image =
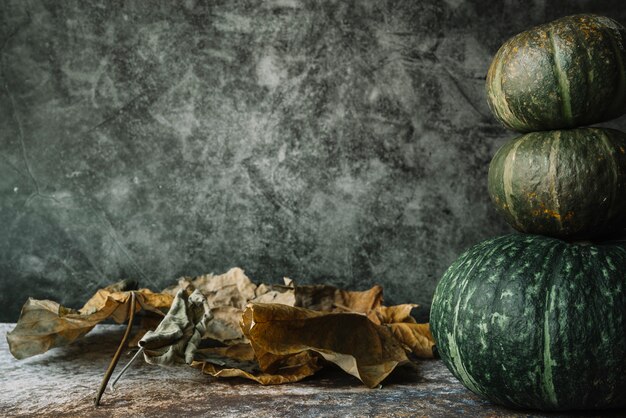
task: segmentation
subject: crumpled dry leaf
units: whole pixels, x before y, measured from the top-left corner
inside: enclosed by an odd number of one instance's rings
[[[206,334],[208,322],[213,318],[205,296],[199,291],[190,286],[186,289],[180,289],[177,293],[167,314],[163,320],[154,331],[149,331],[139,340],[139,345],[143,350],[145,360],[151,364],[169,365],[175,363],[191,363],[202,338]]]
[[[192,286],[202,292],[206,297],[214,318],[209,322],[206,337],[231,345],[247,341],[239,325],[243,311],[248,303],[275,303],[306,308],[319,311],[336,312],[355,312],[368,313],[382,305],[382,288],[377,285],[367,291],[346,291],[333,286],[325,285],[310,285],[298,286],[290,279],[284,277],[284,285],[255,285],[240,268],[233,268],[223,274],[219,275],[208,274],[195,277],[182,277],[175,286],[164,289],[163,293],[175,295],[178,290]]]
[[[131,290],[136,293],[136,301],[135,312],[143,309],[163,315],[162,310],[169,309],[173,298],[169,295],[154,293],[147,289],[133,290],[130,281],[121,281],[98,291],[81,309],[77,310],[64,307],[57,303],[49,300],[38,300],[29,298],[23,307],[20,317],[14,329],[6,334],[10,351],[15,358],[20,359],[43,353],[52,348],[67,345],[86,334],[98,323],[110,317],[120,324],[128,319]]]
[[[418,357],[423,358],[434,358],[434,354],[433,350],[435,345],[435,341],[430,331],[429,324],[425,323],[420,324],[416,323],[409,323],[403,322],[401,323],[395,323],[387,325],[397,340],[403,344],[411,352]]]
[[[366,291],[347,291],[333,286],[325,285],[313,285],[297,286],[293,284],[295,291],[295,306],[317,311],[330,312],[357,312],[366,314],[378,307],[382,306],[383,294],[383,290],[381,286],[377,285]]]
[[[388,307],[382,306],[382,288],[377,285],[366,291],[349,291],[326,285],[298,286],[286,277],[284,286],[254,285],[241,269],[235,268],[220,276],[209,275],[181,279],[177,288],[200,286],[206,294],[213,318],[206,323],[205,341],[214,340],[212,344],[226,344],[226,347],[213,347],[196,350],[193,366],[202,369],[205,373],[218,377],[245,377],[266,385],[297,381],[313,374],[323,366],[324,360],[332,362],[360,379],[369,386],[375,386],[390,373],[397,364],[407,361],[405,351],[427,358],[432,358],[432,339],[427,324],[417,324],[410,312],[419,305],[409,304]],[[255,308],[258,315],[270,315],[266,322],[274,324],[258,334],[258,320],[254,318]],[[375,350],[393,354],[390,360],[382,359],[383,354]],[[245,313],[240,306],[245,300],[250,303]],[[311,341],[306,338],[318,338],[320,342]],[[161,361],[160,364],[171,364],[173,361]],[[297,309],[301,307],[308,307],[313,309]],[[357,346],[361,351],[353,352]],[[387,346],[395,348],[390,352]],[[335,315],[322,319],[326,315]]]
[[[185,289],[190,285],[204,294],[211,309],[218,307],[227,306],[238,308],[243,311],[249,302],[254,301],[266,303],[281,303],[291,305],[295,304],[295,297],[292,290],[287,286],[256,285],[247,277],[242,269],[235,267],[223,274],[219,275],[207,274],[195,277],[184,277],[180,278],[177,285],[164,289],[163,293],[175,295],[181,289]]]
[[[424,358],[432,358],[434,341],[427,324],[418,324],[410,313],[418,305],[408,304],[388,307],[382,306],[382,288],[377,285],[366,291],[349,291],[326,285],[298,286],[286,277],[283,285],[255,285],[240,268],[234,268],[224,274],[181,278],[177,285],[164,290],[162,294],[155,294],[146,289],[136,291],[137,301],[136,311],[142,308],[163,314],[161,309],[172,307],[155,330],[135,337],[144,351],[144,359],[150,363],[163,365],[187,363],[217,377],[245,377],[266,385],[298,381],[313,374],[330,361],[371,387],[378,385],[396,366],[408,361],[405,351]],[[98,322],[109,317],[120,323],[127,320],[130,295],[127,282],[121,282],[100,290],[78,311],[63,307],[52,301],[29,300],[15,329],[6,336],[12,352],[18,359],[41,353],[54,346],[66,345],[85,334]]]
[[[213,318],[207,325],[207,330],[205,338],[210,338],[226,344],[236,344],[246,341],[239,325],[243,311],[248,303],[253,302],[278,303],[292,305],[296,302],[293,289],[283,286],[276,287],[263,284],[258,286],[251,281],[240,268],[233,268],[221,275],[206,274],[194,278],[188,277],[180,278],[177,285],[164,289],[162,293],[175,294],[180,290],[192,286],[204,295],[211,310]]]
[[[237,376],[250,378],[264,384],[273,384],[299,380],[312,374],[319,369],[319,357],[335,364],[370,387],[375,387],[398,365],[408,361],[404,350],[386,327],[374,324],[364,315],[353,313],[337,313],[321,312],[278,304],[250,304],[244,312],[242,320],[242,328],[245,335],[249,340],[262,374],[255,374],[249,370],[235,370],[231,367],[216,367],[207,363],[210,359],[201,365],[195,364],[206,372],[215,376]],[[277,376],[272,378],[266,375]]]
[[[418,324],[411,315],[411,311],[420,306],[415,304],[404,304],[389,307],[381,306],[376,308],[368,314],[368,318],[374,323],[388,327],[399,342],[409,351],[418,357],[423,358],[434,358],[433,348],[435,344],[434,339],[430,331],[428,323]]]
[[[271,373],[262,372],[255,358],[255,354],[251,344],[239,344],[233,346],[203,349],[196,351],[196,360],[191,366],[201,369],[205,373],[217,377],[243,377],[265,385],[295,382],[312,375],[324,366],[315,352],[303,352],[283,358],[276,363]]]
[[[215,377],[243,377],[265,384],[276,384],[297,381],[313,374],[323,366],[324,360],[333,363],[371,387],[377,386],[397,365],[408,362],[404,349],[382,322],[393,319],[401,322],[410,316],[410,309],[414,306],[379,309],[380,291],[377,287],[365,292],[350,292],[349,297],[342,296],[342,301],[352,308],[356,307],[369,312],[376,305],[377,318],[381,324],[373,323],[364,313],[322,312],[280,304],[250,303],[240,317],[241,329],[249,344],[241,343],[224,347],[198,348],[201,337],[214,340],[214,333],[209,333],[216,318],[210,314],[225,306],[209,310],[206,299],[202,309],[184,296],[194,287],[190,284],[187,290],[179,290],[169,313],[156,330],[146,334],[139,345],[145,349],[144,355],[147,362],[163,365],[194,361],[192,365]],[[329,292],[330,287],[316,287],[333,296],[326,299],[328,309],[335,309],[336,295],[347,292]],[[189,337],[193,329],[196,333],[194,343]],[[307,292],[320,300],[315,292]],[[342,304],[342,310],[348,307]]]
[[[310,350],[321,355],[326,360],[337,365],[348,373],[358,378],[369,387],[376,387],[397,365],[408,361],[404,351],[386,328],[376,325],[363,315],[351,313],[324,313],[302,308],[279,305],[250,304],[244,313],[242,320],[242,329],[250,341],[262,371],[272,371],[276,362],[283,356]]]

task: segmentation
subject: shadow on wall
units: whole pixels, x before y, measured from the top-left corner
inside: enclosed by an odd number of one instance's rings
[[[480,240],[509,230],[492,208],[486,193],[487,166],[496,149],[512,135],[491,118],[484,95],[484,77],[492,55],[506,38],[530,26],[567,14],[594,10],[626,23],[626,7],[619,1],[512,2],[465,0],[308,2],[295,0],[215,3],[198,1],[109,3],[94,1],[75,3],[3,1],[0,16],[0,226],[0,321],[14,321],[26,296],[47,297],[78,307],[96,288],[127,276],[157,291],[182,274],[219,273],[238,265],[257,281],[273,282],[287,275],[301,283],[325,282],[361,290],[376,282],[384,286],[388,301],[428,303],[441,274],[462,250]]]

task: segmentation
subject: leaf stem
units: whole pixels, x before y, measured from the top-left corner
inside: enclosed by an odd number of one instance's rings
[[[139,355],[143,353],[143,347],[140,347],[139,349],[131,359],[124,367],[117,376],[111,383],[109,387],[111,391],[114,391],[114,387],[117,382],[136,359]]]
[[[113,357],[107,369],[98,391],[94,400],[95,406],[99,406],[100,400],[113,373],[123,350],[127,343],[131,331],[135,313],[136,295],[133,290],[131,293],[131,298],[129,306],[129,314],[128,325],[116,352]]]

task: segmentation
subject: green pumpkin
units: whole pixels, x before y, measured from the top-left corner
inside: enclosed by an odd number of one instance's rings
[[[447,270],[436,289],[431,311],[430,324],[441,358],[449,369],[468,389],[497,403],[512,407],[549,410],[596,409],[626,406],[626,242],[597,245],[571,244],[557,239],[534,235],[513,234],[485,241],[467,251]]]
[[[587,125],[612,119],[626,113],[626,32],[623,26],[609,18],[593,15],[575,15],[562,18],[518,34],[504,43],[495,56],[488,72],[486,85],[489,104],[494,114],[505,126],[520,132],[561,129]]]
[[[595,128],[577,128],[579,129],[535,132],[518,137],[507,143],[498,150],[489,167],[488,187],[490,196],[496,208],[514,228],[522,232],[545,235],[567,239],[589,239],[613,233],[626,225],[626,134],[616,130]]]

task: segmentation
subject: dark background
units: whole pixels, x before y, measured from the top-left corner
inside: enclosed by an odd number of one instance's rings
[[[77,308],[99,287],[128,276],[157,291],[180,276],[222,271],[240,265],[255,281],[276,282],[286,275],[302,283],[329,283],[355,289],[367,288],[375,282],[384,285],[387,302],[429,303],[439,276],[464,249],[479,241],[511,230],[491,207],[486,189],[487,164],[498,147],[514,135],[497,124],[487,108],[483,83],[492,55],[508,37],[531,26],[573,13],[597,12],[626,23],[624,1],[503,1],[499,0],[349,1],[46,1],[1,0],[0,15],[0,321],[15,321],[26,297],[49,298]],[[625,119],[608,125],[626,129]]]

